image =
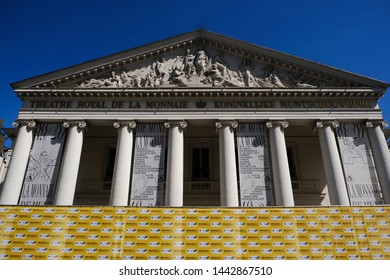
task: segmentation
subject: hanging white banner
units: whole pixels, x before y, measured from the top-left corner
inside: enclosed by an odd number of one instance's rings
[[[132,206],[159,206],[163,205],[163,190],[164,178],[165,156],[165,128],[163,124],[141,124],[137,125],[135,147],[132,181],[130,204]]]
[[[264,124],[254,123],[239,123],[237,130],[237,140],[238,152],[239,172],[240,186],[241,202],[241,206],[246,207],[259,207],[273,205],[272,192],[272,182],[270,172],[270,166],[268,153],[268,149],[266,129]]]
[[[19,205],[52,205],[55,193],[55,190],[61,164],[65,138],[66,134],[66,130],[62,124],[56,123],[51,124],[43,123],[38,123],[36,133],[30,156],[19,202]]]
[[[365,128],[363,124],[351,124],[342,124],[337,128],[338,144],[339,142],[340,153],[343,164],[347,187],[351,205],[359,205],[366,206],[383,204],[383,201],[381,197],[381,192],[372,156],[372,154],[369,142]]]

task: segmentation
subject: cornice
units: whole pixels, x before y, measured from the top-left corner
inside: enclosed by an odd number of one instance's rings
[[[382,97],[383,92],[379,90],[375,90],[368,88],[358,88],[354,89],[336,88],[319,89],[315,88],[311,89],[297,89],[275,88],[271,89],[263,88],[209,88],[179,88],[175,89],[159,88],[135,88],[97,88],[89,89],[85,88],[65,89],[48,89],[44,88],[24,89],[17,89],[15,91],[19,98],[23,99],[32,98],[42,99],[43,98],[57,99],[76,98],[124,98],[128,99],[137,98],[231,98],[277,97],[280,98],[373,98],[377,99]]]
[[[140,47],[70,67],[12,84],[13,89],[32,87],[45,88],[58,88],[69,82],[75,81],[79,82],[106,71],[112,71],[148,59],[154,59],[177,50],[188,48],[192,46],[206,46],[220,49],[226,52],[237,55],[286,70],[303,74],[311,78],[325,81],[345,87],[368,87],[379,88],[383,90],[390,85],[383,82],[351,73],[290,55],[238,40],[214,33],[202,30],[181,35]]]

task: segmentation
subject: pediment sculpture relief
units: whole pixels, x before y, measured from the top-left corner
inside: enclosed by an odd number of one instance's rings
[[[145,87],[149,88],[156,87],[185,87],[189,86],[200,87],[246,87],[269,88],[315,88],[324,86],[323,82],[314,80],[299,74],[275,68],[269,65],[258,63],[254,63],[250,60],[231,56],[225,59],[223,51],[218,52],[214,51],[214,55],[208,54],[207,50],[201,49],[193,51],[188,48],[183,55],[179,55],[167,58],[164,57],[154,60],[152,64],[130,70],[124,69],[117,71],[112,71],[110,76],[90,79],[77,85],[81,88],[138,88]]]

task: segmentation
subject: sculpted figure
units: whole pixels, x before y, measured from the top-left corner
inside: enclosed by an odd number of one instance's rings
[[[304,76],[299,76],[301,77],[295,78],[290,72],[289,77],[289,79],[291,84],[298,88],[316,88],[317,86],[310,84]]]
[[[138,76],[131,77],[133,78],[132,83],[133,87],[142,87],[142,79],[141,77],[137,75]]]
[[[79,85],[80,88],[93,88],[112,87],[118,87],[121,80],[121,78],[113,71],[112,70],[111,77],[107,78],[95,79],[91,79],[84,82]]]
[[[213,62],[221,72],[222,75],[227,79],[231,79],[231,74],[230,76],[229,70],[228,70],[226,65],[227,65],[223,58],[223,53],[221,52],[219,52],[217,56],[214,57]]]
[[[207,83],[211,83],[213,87],[214,86],[236,86],[235,84],[231,82],[223,76],[223,75],[216,64],[212,64],[211,68],[205,72],[206,79],[205,79],[201,82]]]
[[[184,70],[187,78],[190,78],[191,76],[196,74],[196,68],[194,62],[195,64],[195,55],[190,53],[192,52],[188,49],[187,48],[187,53],[184,59]]]
[[[107,78],[95,79],[91,79],[80,84],[79,87],[84,88],[95,88],[114,87],[118,87],[122,88],[127,87],[141,87],[142,79],[141,77],[136,76],[132,76],[127,72],[123,71],[118,75],[115,71],[111,71],[111,76]]]
[[[214,86],[223,85],[224,79],[223,75],[222,74],[219,70],[216,64],[213,64],[211,68],[205,74],[207,78],[208,81]]]
[[[244,84],[245,84],[245,86],[249,87],[253,87],[257,86],[255,78],[251,73],[249,69],[246,69],[242,75]]]
[[[306,83],[302,83],[298,82],[296,85],[297,88],[316,88],[316,86]]]
[[[184,73],[185,66],[183,62],[183,57],[181,56],[177,56],[173,64],[172,69],[170,80],[174,83],[180,86],[187,86],[187,81],[185,71]]]
[[[155,87],[155,83],[156,75],[154,71],[152,70],[146,75],[145,82],[145,87]]]
[[[97,88],[104,87],[105,83],[104,84],[105,79],[91,79],[84,82],[79,85],[80,88]]]
[[[156,78],[155,79],[155,85],[157,86],[161,84],[168,79],[168,74],[165,69],[165,58],[160,58],[153,63],[152,67],[155,73]]]
[[[181,56],[177,56],[174,61],[172,66],[172,70],[176,69],[177,70],[185,72],[184,71],[185,67],[184,62],[184,58]]]
[[[261,78],[255,77],[257,83],[260,87],[265,88],[271,88],[275,87],[274,84],[273,84],[270,82],[264,81],[266,80]]]
[[[208,57],[204,50],[199,50],[197,53],[195,60],[196,71],[197,71],[198,76],[200,76],[204,75],[207,69],[208,61]]]
[[[274,69],[270,67],[266,67],[265,69],[264,67],[265,73],[264,81],[267,83],[272,84],[277,87],[280,88],[285,88],[285,86],[275,73]]]
[[[243,82],[245,86],[249,87],[253,87],[258,86],[258,84],[255,77],[251,74],[251,70],[254,68],[251,61],[247,59],[244,59],[240,64],[238,68],[239,70],[238,72],[240,80],[241,81]]]
[[[118,87],[119,81],[120,79],[118,75],[113,71],[111,73],[111,77],[105,79],[104,84],[107,87]]]
[[[120,75],[120,81],[119,86],[122,87],[131,87],[132,85],[131,76],[130,78],[129,74],[124,71],[122,71]]]
[[[171,81],[176,84],[180,86],[187,86],[187,79],[186,79],[184,71],[181,71],[177,69],[174,69],[171,74]]]
[[[166,75],[165,68],[165,59],[163,58],[160,59],[156,61],[155,71],[156,75],[160,77],[164,77]]]

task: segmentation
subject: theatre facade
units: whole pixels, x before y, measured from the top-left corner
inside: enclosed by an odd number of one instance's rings
[[[127,217],[164,217],[178,211],[185,214],[180,216],[190,222],[191,216],[203,212],[197,219],[208,220],[226,210],[235,220],[240,214],[255,220],[274,211],[279,218],[303,210],[303,218],[316,212],[339,217],[372,214],[379,208],[378,228],[385,230],[389,224],[390,211],[386,204],[390,204],[390,156],[382,128],[387,125],[377,103],[388,87],[386,83],[206,31],[199,30],[14,83],[11,87],[24,103],[14,124],[18,131],[11,160],[1,192],[0,201],[5,213],[11,209],[68,213],[72,208],[77,214],[88,210],[89,216],[105,210],[121,215],[131,211],[141,211]],[[228,250],[221,232],[221,253],[234,258],[249,258],[250,242],[246,251]],[[381,242],[379,255],[390,258],[390,236],[382,236],[389,244]],[[346,251],[337,253],[358,258],[375,254],[367,244],[368,252],[358,250],[352,255]],[[263,251],[259,249],[251,255],[261,258],[269,250],[277,256],[285,256],[272,247]],[[167,253],[167,259],[173,255],[188,258],[192,251],[178,249],[182,254]],[[200,242],[194,247],[186,246],[201,256]],[[294,258],[303,252],[294,241]],[[134,250],[130,255],[142,258],[143,251]],[[155,254],[164,256],[167,248],[162,248]],[[213,249],[209,248],[205,256],[213,255]],[[120,259],[125,255],[125,247],[120,254]]]

